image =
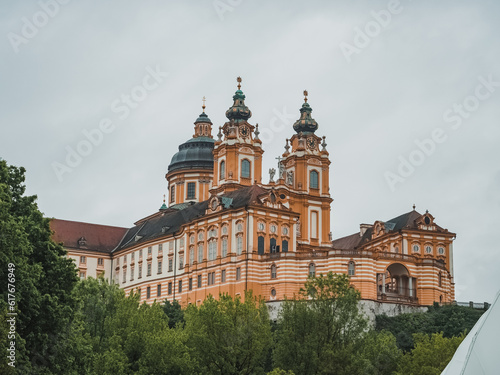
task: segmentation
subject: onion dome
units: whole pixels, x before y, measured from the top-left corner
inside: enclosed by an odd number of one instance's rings
[[[314,133],[318,128],[318,124],[311,116],[312,109],[307,102],[307,97],[308,93],[305,89],[304,94],[305,95],[304,102],[300,110],[301,115],[299,119],[293,124],[293,127],[296,132],[305,134],[310,133]]]
[[[178,147],[179,151],[172,157],[168,170],[169,173],[176,170],[191,169],[200,169],[213,170],[213,156],[214,140],[211,134],[211,128],[212,122],[205,113],[205,104],[202,105],[203,111],[195,122],[195,133],[193,138],[182,144]]]
[[[238,89],[233,97],[234,102],[232,106],[226,111],[226,116],[230,121],[233,120],[236,122],[240,122],[247,121],[251,116],[251,112],[244,102],[245,96],[241,90],[240,91],[241,85],[241,77],[237,78],[238,85]]]

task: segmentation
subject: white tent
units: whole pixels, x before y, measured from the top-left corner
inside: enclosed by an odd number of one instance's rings
[[[472,329],[458,348],[450,362],[441,375],[496,375],[500,374],[500,347],[499,343],[500,333],[500,290],[496,296],[494,301],[489,309],[485,312]]]

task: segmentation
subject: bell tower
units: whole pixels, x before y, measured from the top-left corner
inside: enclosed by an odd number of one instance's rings
[[[308,92],[304,90],[304,102],[300,110],[300,118],[294,123],[293,128],[295,132],[291,138],[286,140],[285,151],[282,155],[284,159],[280,163],[280,175],[277,183],[290,190],[290,208],[294,211],[300,213],[299,227],[297,231],[300,235],[298,241],[311,246],[329,246],[331,242],[330,237],[330,219],[331,201],[329,183],[329,168],[330,164],[329,155],[326,149],[325,137],[321,138],[315,134],[318,128],[318,123],[311,117],[312,109],[308,102]]]
[[[237,90],[233,96],[233,104],[226,112],[226,116],[228,120],[223,126],[219,127],[218,139],[215,141],[213,154],[214,158],[214,172],[213,183],[211,193],[217,194],[235,190],[243,186],[250,186],[256,183],[261,183],[262,177],[262,153],[263,155],[262,143],[259,137],[258,124],[252,125],[248,121],[252,114],[248,107],[245,104],[245,96],[241,89],[241,78],[237,77],[238,85]]]

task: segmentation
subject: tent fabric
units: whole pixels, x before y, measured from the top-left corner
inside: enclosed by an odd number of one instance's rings
[[[441,375],[495,375],[500,374],[500,351],[498,343],[498,339],[500,336],[500,290],[496,296],[494,301],[490,308],[485,312],[472,329],[458,348],[450,362]]]

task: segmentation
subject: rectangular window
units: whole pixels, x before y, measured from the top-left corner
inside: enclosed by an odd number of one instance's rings
[[[194,262],[194,247],[191,246],[190,248],[189,255],[189,262],[191,266]]]
[[[259,255],[263,255],[264,254],[265,238],[263,236],[259,236],[258,239],[258,253]]]
[[[131,255],[131,261],[135,260],[134,259],[134,256],[135,252],[132,252]]]
[[[198,275],[197,278],[197,287],[200,288],[202,287],[202,275]]]
[[[237,239],[237,255],[241,255],[242,254],[243,244],[243,238],[242,236],[238,236]]]
[[[148,285],[146,295],[146,299],[149,299],[151,296],[151,287],[149,286]]]
[[[182,280],[179,280],[179,293],[182,293]]]
[[[158,271],[157,269],[158,274],[161,274],[162,272],[162,261],[158,261]]]
[[[208,286],[212,285],[212,282],[211,273],[208,273],[207,276],[207,284]]]
[[[147,276],[151,276],[151,273],[152,265],[153,264],[149,263],[147,265]]]
[[[318,212],[316,211],[312,211],[311,214],[311,238],[313,238],[317,239],[318,237]]]
[[[139,251],[139,257],[142,257],[143,252],[141,248]]]
[[[179,258],[179,269],[182,269],[184,266],[184,258],[185,257],[181,256]]]
[[[163,248],[163,244],[159,244],[158,247],[158,251],[161,252],[162,252]]]
[[[212,281],[212,285],[216,284],[215,283],[215,272],[212,272],[211,275]]]
[[[161,289],[162,285],[160,284],[158,284],[157,287],[157,297],[161,297]]]
[[[169,250],[173,250],[174,246],[174,241],[170,241],[169,244]]]
[[[132,266],[130,270],[130,281],[133,281],[134,279],[134,267]]]
[[[227,255],[228,243],[228,239],[226,238],[225,237],[222,241],[222,257],[226,257]]]
[[[217,242],[214,240],[213,240],[209,242],[209,247],[208,252],[209,250],[208,259],[209,261],[215,260],[217,255]]]
[[[193,282],[192,278],[189,278],[189,291],[191,291],[193,286]]]
[[[80,263],[86,263],[86,257],[84,256],[80,256]]]
[[[224,283],[226,280],[226,271],[225,269],[221,271],[221,283]]]
[[[203,244],[199,244],[198,247],[198,263],[202,263],[203,261]]]
[[[126,281],[126,268],[124,268],[123,271],[123,283],[127,282]]]
[[[246,159],[243,159],[241,163],[241,169],[242,167],[241,173],[241,177],[246,178],[250,178],[250,161]]]
[[[187,199],[195,199],[196,195],[196,183],[194,182],[189,182],[187,185]]]
[[[170,202],[173,203],[175,202],[175,185],[173,185],[170,190]]]
[[[103,258],[98,258],[98,264],[99,266],[103,266]]]
[[[238,267],[236,269],[236,280],[240,280],[241,278],[241,269],[242,268]]]
[[[150,245],[148,248],[148,255],[151,255],[152,253],[152,248]]]
[[[172,293],[172,282],[169,282],[168,285],[168,294],[171,295]]]
[[[173,271],[173,259],[171,258],[169,258],[168,263],[168,271],[171,272]]]
[[[139,264],[138,271],[138,279],[142,278],[142,264],[143,263]]]
[[[185,241],[184,238],[181,238],[179,241],[180,248],[184,248]]]
[[[80,272],[80,279],[83,280],[85,279],[85,272]]]

